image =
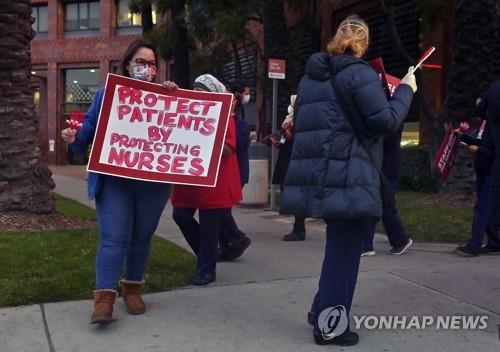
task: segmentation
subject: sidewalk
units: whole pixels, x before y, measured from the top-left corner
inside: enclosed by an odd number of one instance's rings
[[[147,295],[148,312],[140,317],[125,314],[123,302],[119,301],[115,309],[117,322],[105,327],[98,327],[88,324],[92,303],[88,301],[64,302],[0,309],[0,352],[72,352],[207,351],[228,352],[287,351],[378,351],[410,352],[458,351],[491,352],[500,350],[500,338],[497,325],[500,321],[500,256],[461,258],[451,253],[455,245],[415,243],[403,257],[386,254],[389,248],[385,236],[376,235],[376,257],[363,258],[352,310],[352,315],[365,315],[432,316],[447,315],[488,316],[487,330],[438,330],[434,328],[403,330],[359,329],[360,343],[354,347],[316,346],[312,340],[311,329],[306,323],[306,315],[316,288],[324,251],[324,225],[318,220],[307,222],[307,238],[305,242],[285,243],[280,238],[291,229],[292,219],[261,209],[239,207],[233,212],[241,229],[252,238],[252,245],[238,262],[218,264],[217,283],[201,288],[190,287]],[[57,193],[91,205],[86,198],[85,175],[81,167],[53,168]],[[171,207],[167,206],[157,231],[159,235],[187,248],[180,232],[171,219]]]

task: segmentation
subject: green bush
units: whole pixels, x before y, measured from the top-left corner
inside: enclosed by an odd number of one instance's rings
[[[431,172],[431,166],[430,153],[426,147],[418,146],[410,147],[401,148],[400,178],[399,189],[403,191],[411,191],[427,193],[435,193],[438,189],[438,182]]]

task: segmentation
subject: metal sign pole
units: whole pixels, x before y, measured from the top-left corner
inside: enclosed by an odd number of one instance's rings
[[[271,175],[271,187],[270,204],[271,210],[276,210],[276,193],[275,186],[272,181],[277,157],[277,153],[276,148],[271,143],[271,166],[272,170]],[[273,87],[272,110],[272,135],[274,136],[277,131],[277,116],[278,94],[278,80],[273,78]]]

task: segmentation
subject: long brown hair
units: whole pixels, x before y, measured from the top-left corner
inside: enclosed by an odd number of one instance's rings
[[[146,48],[152,50],[154,54],[156,62],[158,66],[158,57],[156,49],[154,45],[150,42],[142,38],[139,38],[131,42],[121,59],[118,70],[118,74],[122,75],[126,77],[130,77],[127,67],[130,63],[131,60],[136,53],[142,48]],[[158,75],[158,71],[155,77],[155,82]]]

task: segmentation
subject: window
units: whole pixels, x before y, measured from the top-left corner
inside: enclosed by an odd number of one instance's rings
[[[94,1],[92,2],[88,2],[70,3],[66,4],[65,11],[65,31],[77,31],[95,29],[99,29],[99,1]]]
[[[33,6],[32,11],[32,17],[33,15],[35,21],[32,25],[33,30],[38,33],[45,32],[49,31],[48,30],[48,24],[47,13],[48,7],[46,6]]]
[[[63,113],[67,114],[75,110],[79,110],[83,112],[87,111],[99,88],[99,68],[86,68],[84,69],[69,69],[65,70],[64,103]]]
[[[129,8],[129,0],[118,0],[118,6],[117,23],[118,27],[135,27],[141,26],[141,13],[132,13]],[[156,14],[155,3],[152,6],[152,18],[153,24],[156,24],[157,17]]]

